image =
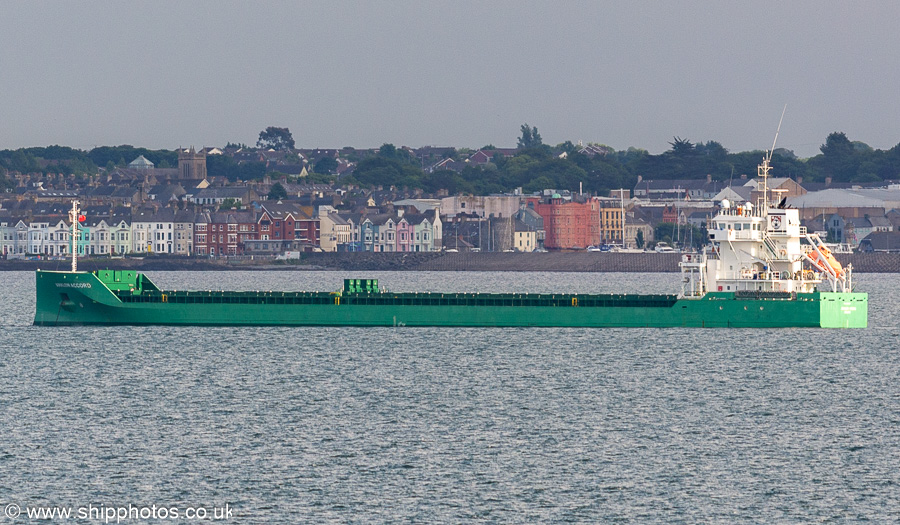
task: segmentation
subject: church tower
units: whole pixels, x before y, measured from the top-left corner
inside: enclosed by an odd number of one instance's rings
[[[205,151],[196,152],[193,146],[188,149],[179,149],[178,162],[179,177],[183,180],[199,180],[206,179],[207,175],[206,166],[206,155]]]

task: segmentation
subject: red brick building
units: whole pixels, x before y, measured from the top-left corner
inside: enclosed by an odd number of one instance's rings
[[[209,238],[210,234],[209,229],[210,218],[209,213],[197,213],[194,218],[193,238],[194,246],[194,253],[198,255],[209,255]]]
[[[533,208],[543,218],[545,234],[544,247],[548,249],[558,250],[571,249],[581,249],[601,243],[600,232],[600,209],[599,202],[594,198],[566,200],[558,196],[543,200],[532,198],[528,198],[528,206]]]
[[[662,222],[672,223],[676,223],[678,216],[678,212],[677,208],[673,205],[666,205],[663,210],[662,217]]]
[[[206,214],[202,214],[195,219],[194,238],[195,251],[199,255],[214,255],[219,256],[243,254],[242,241],[259,239],[255,212],[233,212],[217,212]]]
[[[287,241],[282,244],[288,249],[298,243],[313,246],[319,246],[320,227],[319,220],[308,215],[297,205],[291,204],[265,203],[262,207],[262,212],[258,218],[260,236],[258,238],[262,240]]]
[[[312,218],[303,214],[303,216],[296,219],[294,224],[295,228],[295,239],[303,243],[318,247],[320,243],[320,222],[318,218]]]

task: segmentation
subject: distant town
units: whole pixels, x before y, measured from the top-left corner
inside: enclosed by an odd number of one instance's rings
[[[601,144],[544,145],[537,129],[524,124],[516,148],[396,147],[388,143],[377,149],[297,149],[288,128],[271,127],[261,132],[256,147],[230,143],[222,147],[183,147],[176,150],[151,150],[130,146],[101,147],[88,151],[56,146],[0,151],[0,254],[3,259],[62,258],[72,254],[72,200],[82,207],[75,249],[84,257],[151,256],[292,258],[303,252],[416,252],[669,251],[700,249],[707,242],[706,227],[723,203],[756,205],[761,199],[763,187],[755,171],[765,152],[730,153],[715,141],[695,144],[675,136],[671,150],[656,156],[641,150],[616,151]],[[900,252],[900,148],[878,151],[833,132],[813,159],[797,159],[789,150],[775,149],[773,175],[768,179],[769,199],[801,210],[802,225],[826,238],[839,251]]]

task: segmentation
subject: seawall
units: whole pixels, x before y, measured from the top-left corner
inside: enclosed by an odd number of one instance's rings
[[[304,253],[299,260],[285,261],[234,259],[206,259],[156,256],[139,259],[91,259],[79,261],[79,269],[90,271],[101,269],[125,269],[167,271],[176,270],[211,271],[244,270],[309,270],[390,271],[397,270],[430,271],[606,272],[677,272],[681,254],[633,253],[449,253]],[[852,264],[854,271],[862,273],[900,273],[900,254],[877,253],[873,254],[835,254],[842,265]],[[66,261],[31,261],[0,261],[0,270],[32,271],[39,268],[46,270],[67,270],[71,266]]]

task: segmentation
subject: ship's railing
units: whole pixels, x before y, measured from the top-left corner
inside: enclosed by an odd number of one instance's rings
[[[727,208],[722,208],[716,216],[731,216],[754,217],[761,217],[760,211],[755,208],[753,208],[742,206],[734,206]]]
[[[822,279],[824,274],[815,271],[807,270],[792,272],[781,270],[761,271],[757,272],[743,268],[742,270],[724,271],[718,281],[763,282],[806,281],[818,281]]]
[[[727,232],[727,236],[728,240],[760,240],[762,237],[760,231],[748,230],[715,230],[718,231],[723,231]]]
[[[740,290],[735,292],[734,292],[736,300],[737,299],[768,300],[797,300],[797,292],[773,291],[745,290]]]

